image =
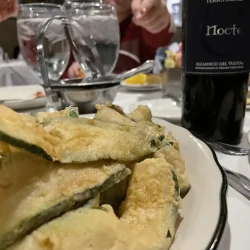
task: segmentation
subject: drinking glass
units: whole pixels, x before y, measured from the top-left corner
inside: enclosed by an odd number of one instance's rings
[[[103,3],[103,0],[65,0],[63,4],[63,7],[64,5],[65,9],[68,9],[72,7],[72,5],[86,3]]]
[[[65,13],[60,5],[41,3],[35,4],[24,4],[20,5],[17,22],[18,38],[21,52],[26,63],[41,77],[41,73],[36,50],[38,36],[44,25],[48,20],[54,17],[61,16],[65,16]],[[51,24],[48,28],[44,40],[44,53],[48,74],[50,80],[58,80],[66,69],[68,65],[70,54],[70,47],[68,42],[64,33],[63,27],[60,20],[53,20]]]
[[[102,68],[105,74],[111,74],[117,62],[120,45],[120,36],[118,18],[114,7],[108,4],[96,3],[84,3],[82,4],[73,4],[70,8],[66,10],[66,14],[70,23],[70,36],[79,53],[73,50],[74,57],[81,66],[85,74],[89,68],[85,61],[87,60],[93,64],[98,65]]]

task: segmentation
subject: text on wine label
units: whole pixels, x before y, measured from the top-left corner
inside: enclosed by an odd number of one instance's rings
[[[215,36],[220,35],[218,36],[225,35],[234,35],[232,36],[241,35],[242,33],[242,28],[237,28],[235,23],[234,25],[233,23],[233,27],[224,28],[220,27],[218,27],[218,25],[209,26],[208,24],[207,29],[206,37],[207,36]]]

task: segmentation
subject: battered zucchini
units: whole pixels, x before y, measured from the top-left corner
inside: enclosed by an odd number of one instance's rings
[[[138,250],[143,248],[134,248],[133,245],[137,245],[136,240],[132,239],[126,227],[124,227],[115,215],[111,207],[109,206],[104,206],[99,209],[89,209],[81,208],[75,211],[67,213],[64,216],[54,220],[35,231],[30,235],[26,237],[21,241],[7,249],[8,250],[64,250],[132,250]]]
[[[136,123],[132,121],[128,118],[127,119],[126,114],[119,112],[119,110],[118,110],[106,105],[96,105],[97,112],[96,113],[94,117],[94,119],[106,122],[114,123],[122,125],[132,126],[136,126]]]
[[[140,121],[151,121],[152,119],[152,115],[151,111],[148,107],[143,105],[139,105],[132,113],[128,114],[128,117],[133,120],[137,122]]]
[[[0,141],[4,142],[13,146],[24,149],[31,152],[50,160],[55,159],[55,155],[54,146],[60,143],[59,139],[53,137],[44,131],[41,127],[36,125],[35,118],[27,115],[23,115],[19,114],[8,108],[0,104]]]
[[[166,146],[162,148],[155,152],[154,157],[155,158],[162,158],[166,160],[170,165],[174,172],[176,173],[178,180],[180,188],[181,195],[184,196],[190,188],[191,186],[189,181],[187,172],[185,166],[185,162],[180,152],[172,146]]]
[[[8,144],[5,143],[0,141],[0,155],[3,156],[11,153],[11,150]]]
[[[120,182],[114,185],[108,189],[101,193],[100,202],[102,204],[110,204],[114,209],[117,214],[122,201],[125,199],[126,195],[127,188],[128,184],[128,177],[126,178]]]
[[[160,146],[160,142],[158,138],[163,135],[163,128],[150,122],[135,123],[135,126],[120,125],[118,124],[83,118],[76,119],[69,117],[63,117],[59,116],[42,118],[43,126],[38,125],[36,121],[27,124],[23,119],[22,115],[18,114],[4,106],[0,106],[0,140],[13,146],[21,148],[50,160],[59,161],[63,163],[80,162],[88,162],[103,159],[110,159],[120,161],[130,161],[139,160],[148,155],[156,151]]]
[[[0,177],[0,250],[4,249],[38,227],[54,218],[59,216],[72,209],[80,206],[89,199],[95,197],[99,193],[125,178],[131,172],[123,164],[107,161],[101,161],[84,164],[59,164],[48,161],[28,153],[15,153],[3,158],[1,162]]]
[[[67,107],[67,108],[61,111],[57,112],[47,113],[49,112],[38,112],[35,117],[36,121],[38,121],[42,126],[46,118],[61,117],[66,117],[79,118],[79,114],[78,109],[77,107]]]
[[[141,242],[147,247],[143,249],[159,250],[160,249],[169,249],[175,234],[175,226],[180,199],[179,194],[178,182],[176,177],[169,164],[163,159],[147,159],[142,162],[136,164],[132,173],[129,185],[127,192],[127,196],[120,209],[121,217],[121,222],[129,226],[134,232],[137,237],[136,239]]]
[[[102,159],[111,159],[119,161],[131,161],[138,160],[156,151],[159,147],[152,146],[152,141],[159,141],[158,137],[163,134],[163,128],[152,123],[149,124],[145,123],[136,124],[135,126],[126,126],[102,121],[94,119],[88,119],[82,118],[76,119],[61,117],[57,117],[52,119],[46,119],[44,127],[45,131],[51,135],[60,139],[60,143],[56,148],[56,154],[58,159],[63,163],[74,162],[87,162]]]

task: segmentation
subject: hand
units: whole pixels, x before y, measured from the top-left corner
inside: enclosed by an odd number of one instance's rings
[[[73,78],[80,77],[82,72],[80,65],[76,62],[74,62],[69,68],[67,74],[69,78]]]
[[[135,24],[142,27],[151,33],[158,33],[168,26],[170,22],[170,16],[166,5],[166,1],[162,0],[132,0],[131,7],[133,15],[133,20]]]
[[[17,0],[0,0],[0,22],[1,22],[14,15],[17,11]]]

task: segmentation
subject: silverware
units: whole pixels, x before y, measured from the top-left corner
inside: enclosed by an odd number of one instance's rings
[[[130,70],[115,76],[115,79],[121,82],[122,81],[136,74],[141,73],[147,73],[151,72],[154,67],[155,63],[153,60],[148,60],[139,66]]]
[[[248,199],[250,199],[250,180],[245,176],[239,173],[234,172],[224,168],[223,169],[226,175],[228,180],[228,184],[233,188],[244,196]]]
[[[248,149],[243,148],[236,146],[231,145],[219,142],[211,141],[206,141],[208,145],[209,145],[214,149],[225,154],[239,156],[244,156],[249,154],[250,150]]]
[[[51,86],[52,89],[57,90],[64,89],[64,90],[68,89],[83,90],[81,91],[98,88],[96,89],[98,89],[106,87],[107,88],[115,86],[120,85],[120,82],[136,74],[141,73],[146,73],[152,70],[152,69],[154,65],[154,61],[149,60],[137,67],[123,73],[116,75],[109,75],[101,76],[96,78],[72,79],[67,79],[63,80],[62,79],[60,83],[52,83]]]

